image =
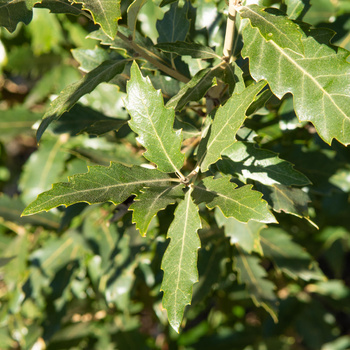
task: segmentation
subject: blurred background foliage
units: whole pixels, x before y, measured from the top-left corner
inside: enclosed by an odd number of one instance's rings
[[[124,122],[128,117],[123,105],[125,83],[129,73],[128,64],[116,87],[113,82],[100,84],[91,94],[84,96],[74,108],[48,129],[38,148],[34,131],[50,102],[62,89],[105,60],[126,54],[127,48],[120,46],[118,51],[101,44],[101,32],[86,16],[58,15],[41,8],[35,8],[30,25],[18,25],[13,34],[0,28],[0,282],[0,349],[212,349],[281,350],[285,349],[340,350],[350,349],[350,149],[335,142],[330,147],[319,138],[311,124],[299,123],[294,113],[291,97],[287,96],[281,101],[272,97],[267,105],[247,120],[246,126],[254,130],[261,145],[280,154],[311,180],[312,184],[308,189],[309,208],[290,208],[282,202],[280,213],[275,213],[280,225],[261,225],[253,229],[261,235],[259,240],[242,239],[248,252],[257,243],[266,255],[259,266],[254,255],[248,256],[250,264],[257,269],[258,284],[268,281],[261,278],[267,276],[277,287],[279,323],[275,323],[265,309],[256,307],[244,285],[238,283],[232,264],[240,264],[230,243],[230,233],[248,237],[246,226],[234,221],[220,225],[220,211],[203,217],[203,228],[199,233],[202,243],[199,253],[199,282],[195,284],[192,306],[187,309],[184,329],[178,335],[169,327],[161,302],[160,284],[162,279],[161,258],[167,245],[165,234],[174,210],[172,205],[154,218],[147,237],[141,237],[132,224],[127,202],[117,207],[111,204],[93,205],[78,204],[29,217],[19,217],[22,211],[40,192],[50,189],[52,183],[66,180],[67,176],[88,171],[86,166],[97,164],[108,165],[110,161],[132,164],[142,164],[142,151]],[[191,40],[213,47],[221,55],[226,20],[224,0],[212,1],[197,0],[188,5]],[[337,33],[332,42],[350,50],[350,1],[312,0],[306,2],[304,20],[316,26],[332,28]],[[141,40],[156,43],[163,17],[169,6],[159,7],[161,1],[148,0],[140,12],[138,27]],[[180,88],[179,82],[152,71],[147,65],[155,88],[161,88],[165,99],[174,95]],[[185,137],[196,135],[201,124],[189,110],[181,113],[176,123],[185,130]],[[186,74],[194,74],[206,64],[196,59],[176,62],[177,68]],[[298,255],[298,259],[287,259],[264,243],[277,236],[279,240],[274,242],[280,249]],[[270,1],[262,3],[284,9],[298,0]],[[105,132],[104,123],[115,123],[117,131]],[[298,210],[308,211],[310,222],[299,217]],[[124,15],[131,1],[121,1]]]

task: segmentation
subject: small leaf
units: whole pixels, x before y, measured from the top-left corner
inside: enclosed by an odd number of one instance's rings
[[[116,36],[118,28],[118,21],[121,17],[120,0],[82,0],[84,1],[77,0],[73,0],[72,3],[78,3],[83,4],[83,9],[89,11],[92,15],[95,23],[100,24],[104,32],[112,39]]]
[[[261,252],[260,239],[260,232],[266,225],[257,221],[251,220],[247,223],[243,223],[239,221],[232,217],[228,218],[225,217],[220,210],[216,209],[215,212],[215,218],[217,223],[219,227],[223,226],[225,231],[225,235],[229,237],[232,245],[237,245],[242,247],[246,252],[251,253],[252,251]]]
[[[233,94],[223,106],[220,106],[215,115],[214,120],[206,137],[201,141],[198,152],[198,157],[202,172],[207,171],[210,165],[216,162],[221,156],[222,152],[236,141],[235,137],[237,132],[242,125],[246,117],[246,111],[257,95],[266,85],[266,81],[262,81],[254,85],[251,85],[244,90],[239,94]]]
[[[79,99],[84,95],[94,90],[96,86],[103,82],[107,82],[112,79],[115,75],[120,74],[123,70],[127,60],[122,60],[120,61],[108,61],[104,62],[99,66],[84,76],[81,80],[66,87],[56,99],[52,103],[47,112],[46,112],[37,132],[37,140],[39,141],[43,133],[51,122],[60,118],[63,113],[70,110]]]
[[[234,259],[234,266],[238,273],[238,281],[245,284],[250,295],[256,305],[264,307],[269,313],[276,323],[277,321],[277,307],[278,301],[274,292],[275,286],[272,282],[266,279],[267,275],[266,271],[259,265],[260,259],[257,257],[246,253],[241,249],[237,248],[238,252]]]
[[[334,47],[329,44],[332,34],[328,30],[304,28],[307,34],[304,34],[302,40],[305,51],[305,55],[292,51],[293,47],[281,47],[274,40],[266,41],[259,30],[248,25],[243,30],[244,47],[242,53],[244,57],[249,57],[250,73],[255,80],[266,79],[273,93],[280,99],[287,93],[292,93],[296,113],[300,121],[309,121],[313,123],[321,138],[330,145],[334,138],[345,145],[350,144],[350,64],[346,60],[349,54],[346,50]]]
[[[158,165],[159,170],[166,172],[174,172],[178,173],[184,162],[184,155],[180,151],[182,139],[181,129],[177,133],[173,129],[175,114],[174,109],[165,108],[161,92],[154,89],[149,79],[143,77],[136,63],[133,63],[131,70],[131,77],[127,85],[127,98],[125,102],[126,107],[131,117],[129,124],[131,129],[140,136],[136,139],[148,150],[144,153],[144,157]]]
[[[215,67],[201,70],[186,84],[182,87],[178,93],[169,100],[166,106],[175,108],[175,110],[181,111],[185,106],[189,102],[197,101],[202,98],[209,89],[213,84],[214,78],[218,76],[222,68]]]
[[[240,173],[244,177],[258,181],[266,185],[281,184],[288,186],[293,185],[301,186],[310,184],[310,182],[305,175],[293,169],[293,164],[279,158],[277,153],[264,149],[256,148],[253,143],[243,142],[236,142],[225,150],[222,154],[230,159],[224,159],[218,163],[218,169],[226,174]]]
[[[45,192],[39,195],[37,199],[28,206],[21,215],[31,215],[43,211],[47,211],[58,206],[63,205],[68,206],[80,202],[85,202],[90,204],[101,203],[109,201],[115,204],[119,204],[133,194],[137,194],[139,190],[146,186],[157,186],[168,183],[170,179],[166,174],[153,169],[148,169],[136,166],[130,167],[115,163],[111,163],[110,167],[97,166],[89,167],[89,172],[84,174],[79,174],[69,178],[69,183],[57,183],[53,185],[51,190]]]
[[[136,227],[142,235],[146,234],[148,227],[153,217],[161,210],[165,209],[168,205],[173,204],[179,199],[183,198],[183,185],[178,185],[173,187],[167,186],[161,186],[145,188],[141,192],[136,198],[134,202],[129,209],[133,211],[133,222],[136,223]]]
[[[171,5],[169,11],[166,12],[162,20],[156,22],[156,26],[159,36],[157,41],[158,43],[169,42],[184,41],[186,37],[190,27],[190,22],[187,17],[187,13],[189,8],[189,4],[187,0],[182,8],[178,7],[178,3]]]
[[[274,223],[276,220],[269,210],[265,201],[261,199],[262,195],[260,192],[254,191],[251,189],[253,185],[248,185],[238,188],[236,184],[232,183],[229,176],[225,176],[220,178],[206,177],[203,181],[202,186],[195,186],[192,196],[197,204],[205,202],[208,208],[211,209],[218,206],[226,217],[233,217],[241,222],[247,222],[250,220],[254,220],[265,223]]]
[[[306,5],[303,0],[286,0],[287,10],[288,17],[293,20],[295,20],[299,18],[299,16],[301,16],[305,8],[305,4]]]
[[[262,231],[260,235],[263,255],[271,259],[278,270],[281,270],[292,278],[294,279],[301,278],[306,281],[309,281],[313,279],[318,280],[324,280],[325,278],[322,272],[303,247],[292,241],[292,237],[280,228],[269,228]]]
[[[171,239],[170,243],[164,255],[161,268],[165,271],[161,289],[164,293],[163,298],[163,307],[167,310],[169,322],[176,332],[178,332],[183,317],[185,306],[190,304],[192,296],[192,287],[194,283],[198,281],[197,261],[198,255],[197,251],[201,246],[197,231],[201,228],[201,224],[197,206],[192,201],[190,190],[186,194],[184,200],[178,206],[175,211],[175,216],[173,221],[169,228],[167,238]]]
[[[266,9],[260,6],[254,5],[240,7],[238,11],[243,18],[249,18],[252,26],[257,27],[266,41],[273,40],[280,48],[288,48],[300,54],[304,54],[304,49],[302,39],[303,32],[299,26],[287,18],[281,13],[276,13],[275,9]],[[268,13],[273,11],[275,14]]]
[[[175,41],[177,42],[160,43],[156,45],[157,48],[163,51],[176,54],[182,56],[190,56],[193,58],[209,59],[213,58],[217,58],[221,59],[221,57],[215,53],[216,52],[209,47],[201,44],[185,42],[183,41]]]

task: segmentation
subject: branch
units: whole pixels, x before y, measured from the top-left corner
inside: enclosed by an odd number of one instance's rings
[[[118,31],[117,36],[130,46],[130,47],[142,57],[159,69],[161,70],[170,76],[182,82],[186,83],[190,81],[190,79],[180,73],[176,70],[170,67],[165,65],[155,58],[150,56],[142,47],[137,44],[131,39],[130,39]]]
[[[231,57],[233,52],[232,47],[233,49],[233,40],[235,31],[236,11],[236,7],[240,1],[236,0],[229,0],[229,11],[227,21],[226,31],[225,38],[223,53],[223,59],[228,62],[229,61]]]

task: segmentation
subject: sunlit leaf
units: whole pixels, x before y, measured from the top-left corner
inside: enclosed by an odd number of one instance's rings
[[[185,306],[191,303],[193,284],[198,281],[197,260],[197,251],[200,247],[200,240],[196,231],[201,228],[201,224],[197,206],[193,203],[190,191],[187,191],[184,201],[181,201],[175,211],[175,215],[174,220],[170,226],[167,237],[171,239],[170,243],[164,255],[161,268],[165,271],[161,289],[164,293],[163,298],[163,307],[167,310],[169,322],[174,329],[178,332],[181,324],[184,312]]]
[[[225,176],[220,178],[207,177],[203,179],[202,185],[196,186],[192,194],[196,203],[205,202],[208,208],[211,209],[218,206],[226,217],[233,217],[241,222],[247,222],[250,220],[254,220],[265,223],[277,222],[276,220],[269,210],[265,201],[261,199],[262,193],[252,190],[252,185],[248,185],[238,188],[236,184],[231,182],[229,176]]]
[[[142,235],[146,234],[148,227],[153,217],[161,210],[165,209],[168,205],[173,204],[177,201],[183,198],[183,185],[172,186],[174,187],[166,186],[160,186],[147,188],[143,189],[139,195],[136,198],[135,202],[130,206],[130,210],[133,210],[133,220],[136,224],[136,228],[139,230]]]
[[[273,40],[266,41],[257,28],[252,28],[249,24],[244,27],[243,36],[245,44],[242,52],[244,57],[249,57],[250,71],[255,80],[266,79],[272,91],[277,97],[281,98],[287,93],[293,93],[295,110],[300,121],[309,121],[313,123],[317,131],[323,140],[330,144],[334,138],[344,144],[350,144],[350,96],[348,92],[350,87],[350,64],[346,60],[349,53],[343,49],[332,47],[329,42],[333,34],[327,30],[304,28],[306,34],[303,34],[302,41],[305,50],[304,54],[294,51],[294,45],[281,45]],[[289,35],[289,29],[284,33]]]
[[[79,174],[69,178],[69,183],[57,183],[53,185],[52,189],[43,193],[25,209],[22,215],[30,215],[42,211],[47,211],[55,207],[62,205],[68,206],[80,202],[85,202],[91,204],[96,203],[100,203],[109,201],[118,204],[122,202],[145,186],[158,186],[162,184],[168,183],[170,178],[165,174],[156,170],[139,167],[129,167],[115,163],[111,163],[110,167],[97,166],[89,167],[89,172],[84,174]]]
[[[208,171],[209,166],[221,158],[222,152],[236,141],[236,134],[238,130],[242,125],[246,117],[246,111],[257,95],[264,87],[266,84],[265,80],[253,85],[251,85],[244,90],[239,94],[233,94],[226,103],[217,110],[214,120],[206,137],[201,142],[198,152],[199,163],[202,172]]]
[[[131,116],[129,123],[131,129],[139,135],[138,140],[147,150],[144,154],[145,158],[157,164],[159,170],[166,172],[179,172],[183,165],[184,161],[184,155],[180,151],[182,139],[182,135],[181,130],[174,132],[173,127],[175,113],[173,109],[165,108],[163,100],[160,91],[156,91],[153,87],[149,79],[143,77],[136,63],[134,63],[131,69],[131,78],[128,83],[127,88],[127,98],[125,102],[127,110]]]
[[[95,23],[100,24],[103,30],[109,37],[113,39],[117,33],[118,27],[118,21],[121,17],[120,0],[72,0],[73,3],[78,3],[83,5],[83,9],[89,11],[92,15]]]

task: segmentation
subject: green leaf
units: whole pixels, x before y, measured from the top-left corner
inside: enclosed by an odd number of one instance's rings
[[[200,44],[196,43],[192,43],[181,41],[175,41],[177,42],[160,43],[156,45],[157,48],[165,52],[173,53],[182,56],[190,56],[193,58],[209,59],[214,58],[222,58],[216,54],[214,50],[207,46]]]
[[[128,27],[134,34],[136,27],[137,17],[140,10],[144,4],[145,4],[146,0],[134,0],[130,5],[128,8],[127,13],[127,19]]]
[[[242,247],[246,252],[251,253],[252,251],[261,252],[260,239],[260,232],[266,225],[257,221],[251,220],[247,223],[243,223],[238,221],[233,217],[227,218],[223,215],[221,211],[216,209],[215,212],[215,218],[217,223],[219,227],[224,227],[225,235],[229,237],[232,245],[237,245]]]
[[[301,16],[305,8],[305,4],[303,0],[286,0],[287,10],[288,17],[292,20],[295,20],[299,18],[299,16]]]
[[[224,159],[218,163],[218,169],[226,174],[240,173],[244,177],[258,181],[266,185],[281,184],[288,186],[293,185],[301,186],[310,184],[310,182],[305,175],[293,169],[293,164],[279,158],[277,153],[267,150],[258,148],[257,149],[253,143],[245,142],[236,142],[225,150],[222,154],[230,159]]]
[[[10,32],[14,32],[18,23],[22,22],[26,24],[29,24],[32,18],[32,12],[31,10],[35,3],[39,2],[41,1],[29,0],[21,0],[17,1],[9,0],[2,0],[0,3],[0,26],[4,27],[10,31]]]
[[[167,310],[169,322],[176,332],[178,332],[183,317],[185,306],[190,304],[192,296],[192,287],[194,283],[198,281],[197,260],[197,251],[200,247],[200,241],[197,232],[201,227],[200,218],[198,212],[198,208],[193,202],[191,196],[191,189],[186,194],[184,200],[176,207],[174,220],[170,226],[167,237],[171,239],[170,243],[164,255],[161,268],[165,271],[161,289],[164,293],[163,298],[163,307]]]
[[[279,228],[269,228],[264,230],[260,234],[260,239],[263,255],[271,259],[278,270],[282,271],[294,279],[300,278],[306,281],[314,280],[324,280],[325,278],[322,272],[303,247],[292,241],[292,237],[283,230]]]
[[[173,128],[175,113],[173,109],[165,108],[161,92],[154,89],[149,79],[143,77],[136,63],[133,63],[131,70],[131,77],[127,85],[127,98],[125,102],[126,107],[131,117],[129,124],[132,130],[140,136],[136,139],[148,150],[144,153],[144,157],[158,165],[159,170],[166,172],[174,172],[178,173],[184,162],[184,155],[180,151],[182,139],[182,135],[181,130],[175,132]]]
[[[121,17],[120,0],[82,0],[84,1],[77,0],[73,0],[73,3],[78,3],[83,4],[83,9],[89,11],[92,15],[95,23],[100,24],[104,32],[112,39],[116,36],[118,29],[118,21]]]
[[[36,4],[35,7],[44,8],[49,8],[51,13],[60,13],[76,15],[76,16],[81,15],[86,15],[85,11],[82,10],[82,8],[81,4],[76,4],[69,1],[71,0],[42,0],[41,2]]]
[[[203,181],[201,186],[195,186],[192,196],[195,199],[196,205],[204,201],[209,209],[212,209],[218,206],[226,217],[233,217],[241,222],[247,222],[250,220],[254,220],[265,223],[274,223],[276,220],[269,210],[265,201],[261,199],[262,195],[260,192],[254,191],[251,189],[253,185],[248,185],[238,188],[236,184],[231,182],[229,176],[225,176],[220,178],[206,177]]]
[[[310,221],[308,213],[308,204],[310,201],[309,195],[300,189],[289,187],[281,185],[276,184],[272,186],[263,189],[264,194],[266,193],[270,200],[272,208],[277,212],[283,212],[294,215],[298,217],[307,219],[310,223],[314,224]]]
[[[120,119],[107,117],[103,114],[92,109],[79,104],[77,104],[69,111],[64,113],[60,119],[56,123],[52,123],[51,130],[55,133],[70,133],[70,135],[75,135],[83,133],[87,133],[93,135],[101,135],[110,131],[115,130],[119,130],[123,125],[127,123],[127,120]]]
[[[250,69],[251,74],[255,80],[266,79],[272,91],[277,97],[281,98],[287,93],[293,93],[295,110],[300,121],[309,121],[313,123],[317,131],[323,140],[330,144],[334,138],[346,145],[350,143],[350,97],[348,93],[350,86],[350,65],[346,60],[349,53],[343,49],[332,47],[329,43],[331,36],[329,31],[322,29],[312,29],[306,28],[302,40],[305,51],[305,55],[292,51],[293,47],[281,47],[274,40],[266,41],[258,29],[247,25],[243,31],[244,47],[242,53],[244,57],[249,57]]]
[[[187,103],[197,101],[202,98],[209,89],[214,83],[214,78],[218,76],[222,68],[214,67],[213,68],[200,70],[188,83],[183,86],[177,94],[170,99],[166,105],[168,107],[172,107],[176,110],[180,111],[184,108]]]
[[[81,80],[66,87],[56,99],[52,103],[47,112],[46,112],[37,132],[37,140],[39,141],[43,133],[51,122],[60,118],[63,113],[70,110],[79,99],[84,95],[94,90],[96,86],[103,82],[107,82],[112,79],[115,75],[120,74],[123,70],[127,60],[122,60],[120,61],[108,61],[104,62],[96,68],[84,76]]]
[[[206,137],[201,141],[198,152],[198,157],[202,172],[208,170],[210,165],[216,162],[221,156],[222,152],[236,141],[235,137],[237,132],[242,125],[246,117],[246,111],[250,105],[255,99],[257,94],[265,87],[266,83],[264,80],[256,84],[251,85],[238,94],[233,94],[224,105],[220,107],[217,111],[213,122]]]
[[[304,53],[304,49],[302,39],[303,32],[299,26],[274,9],[268,9],[255,5],[251,5],[249,6],[243,6],[239,8],[240,15],[244,18],[248,18],[252,26],[258,28],[261,34],[266,41],[273,41],[278,47],[290,49],[297,53],[302,54]]]
[[[170,179],[166,174],[153,169],[148,169],[136,166],[130,167],[115,163],[111,163],[110,167],[97,166],[89,167],[89,172],[84,174],[79,174],[69,178],[69,183],[57,183],[53,185],[52,189],[43,193],[25,209],[22,215],[30,215],[42,211],[47,211],[55,207],[62,205],[68,206],[80,202],[85,202],[90,204],[106,202],[109,201],[115,204],[119,204],[128,198],[131,194],[137,194],[139,190],[146,186],[157,186],[168,183]]]
[[[237,248],[238,252],[234,259],[234,266],[238,274],[238,279],[240,283],[244,283],[255,304],[258,306],[262,306],[265,310],[269,312],[274,321],[277,322],[277,307],[278,301],[274,292],[275,286],[272,282],[266,279],[267,273],[259,264],[260,260],[258,257],[246,253],[241,249]]]
[[[162,20],[157,22],[156,26],[159,36],[157,41],[158,43],[169,42],[184,41],[186,37],[190,27],[190,22],[187,17],[189,6],[187,0],[182,8],[178,6],[178,3],[171,5],[169,11],[166,12]]]
[[[22,191],[22,198],[25,203],[29,203],[34,200],[39,193],[49,189],[53,182],[62,180],[61,176],[65,168],[65,161],[69,158],[69,153],[64,150],[64,146],[67,142],[67,137],[63,134],[60,138],[43,141],[40,148],[30,156],[24,167],[19,183],[19,186]],[[39,168],[41,172],[37,172]]]
[[[142,189],[140,194],[136,197],[135,202],[131,205],[129,209],[133,211],[133,222],[136,223],[136,227],[142,235],[146,234],[148,227],[153,217],[161,210],[165,209],[168,205],[173,204],[179,199],[183,198],[183,185],[178,185],[173,187],[167,186],[163,186],[151,187]]]

